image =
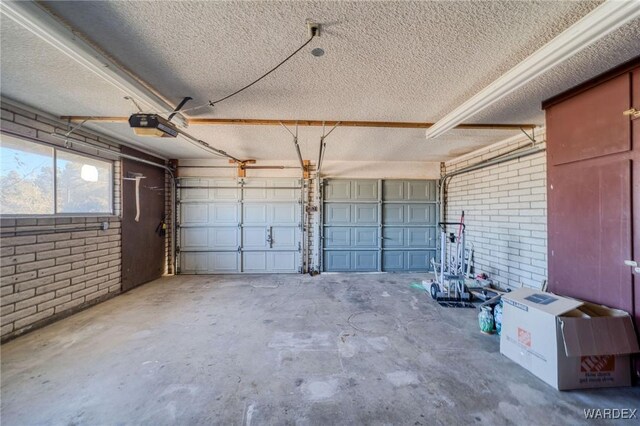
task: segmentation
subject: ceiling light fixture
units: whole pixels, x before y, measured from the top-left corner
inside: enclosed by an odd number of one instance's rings
[[[629,1],[607,0],[552,40],[496,80],[488,86],[439,120],[426,131],[426,138],[431,139],[443,134],[532,80],[628,22],[640,17],[640,1]]]
[[[57,49],[107,82],[155,111],[170,111],[175,110],[170,104],[120,67],[88,43],[84,41],[36,3],[32,1],[21,1],[3,0],[0,4],[0,12],[38,37]],[[176,118],[182,126],[186,127],[188,123],[182,115]]]

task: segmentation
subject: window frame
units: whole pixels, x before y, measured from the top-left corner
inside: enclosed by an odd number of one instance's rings
[[[15,140],[21,142],[45,146],[52,149],[53,186],[53,207],[54,213],[42,214],[4,214],[0,213],[0,218],[14,219],[25,218],[61,218],[84,217],[116,217],[115,208],[115,164],[117,160],[107,159],[98,155],[91,154],[42,141],[36,140],[2,132],[0,137]],[[110,170],[109,189],[109,203],[110,211],[106,212],[85,212],[63,213],[57,212],[58,206],[58,188],[57,165],[58,151],[61,151],[103,162],[109,165]],[[69,142],[73,145],[73,139]],[[99,147],[94,148],[99,150]]]

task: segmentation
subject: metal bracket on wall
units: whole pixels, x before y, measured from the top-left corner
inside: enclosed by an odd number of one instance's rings
[[[537,142],[535,138],[535,128],[532,128],[531,131],[532,132],[530,136],[528,133],[523,129],[525,128],[520,128],[521,131],[526,135],[529,140],[531,140],[532,144],[534,144]]]

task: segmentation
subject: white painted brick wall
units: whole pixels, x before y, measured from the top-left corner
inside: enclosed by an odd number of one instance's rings
[[[4,236],[0,239],[0,337],[3,341],[23,333],[41,324],[50,322],[115,295],[121,291],[121,225],[119,216],[121,209],[120,174],[120,161],[114,161],[114,217],[1,218],[0,230]],[[60,122],[53,117],[33,111],[3,99],[1,130],[63,147],[63,141],[49,136],[55,130],[62,134],[67,131],[67,123]],[[116,141],[82,130],[74,132],[74,138],[104,149],[120,151]],[[104,221],[109,222],[109,230],[85,230],[64,232],[64,229],[82,229],[95,226]],[[100,155],[96,149],[76,146],[77,150],[95,155]],[[13,236],[15,231],[32,231],[36,235]],[[53,234],[41,233],[54,228],[61,232]]]
[[[534,155],[489,167],[485,169],[453,177],[448,185],[446,214],[448,221],[457,221],[464,209],[467,242],[473,244],[475,273],[484,272],[499,285],[517,288],[522,285],[538,289],[547,278],[547,241],[546,176],[546,152]],[[447,173],[531,143],[527,140],[519,138],[508,142],[494,145],[445,163]],[[544,135],[536,135],[538,140],[543,140]]]

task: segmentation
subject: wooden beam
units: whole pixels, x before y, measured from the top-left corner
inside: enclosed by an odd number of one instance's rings
[[[239,161],[229,160],[229,164],[237,164],[237,177],[242,178],[246,177],[247,164],[255,164],[256,162],[257,161],[252,159],[250,160]]]
[[[435,123],[421,122],[367,121],[345,121],[297,120],[257,119],[210,118],[194,118],[188,120],[189,125],[222,125],[255,126],[263,125],[268,126],[278,126],[282,124],[291,126],[314,127],[326,126],[331,127],[339,123],[339,127],[358,127],[381,128],[427,129]],[[480,130],[509,130],[532,129],[538,126],[534,124],[493,124],[478,123],[474,124],[461,124],[455,127],[457,129]],[[97,122],[116,123],[128,122],[128,117],[99,117],[77,116],[62,116],[61,120],[69,120],[73,122],[80,122],[85,120]]]

